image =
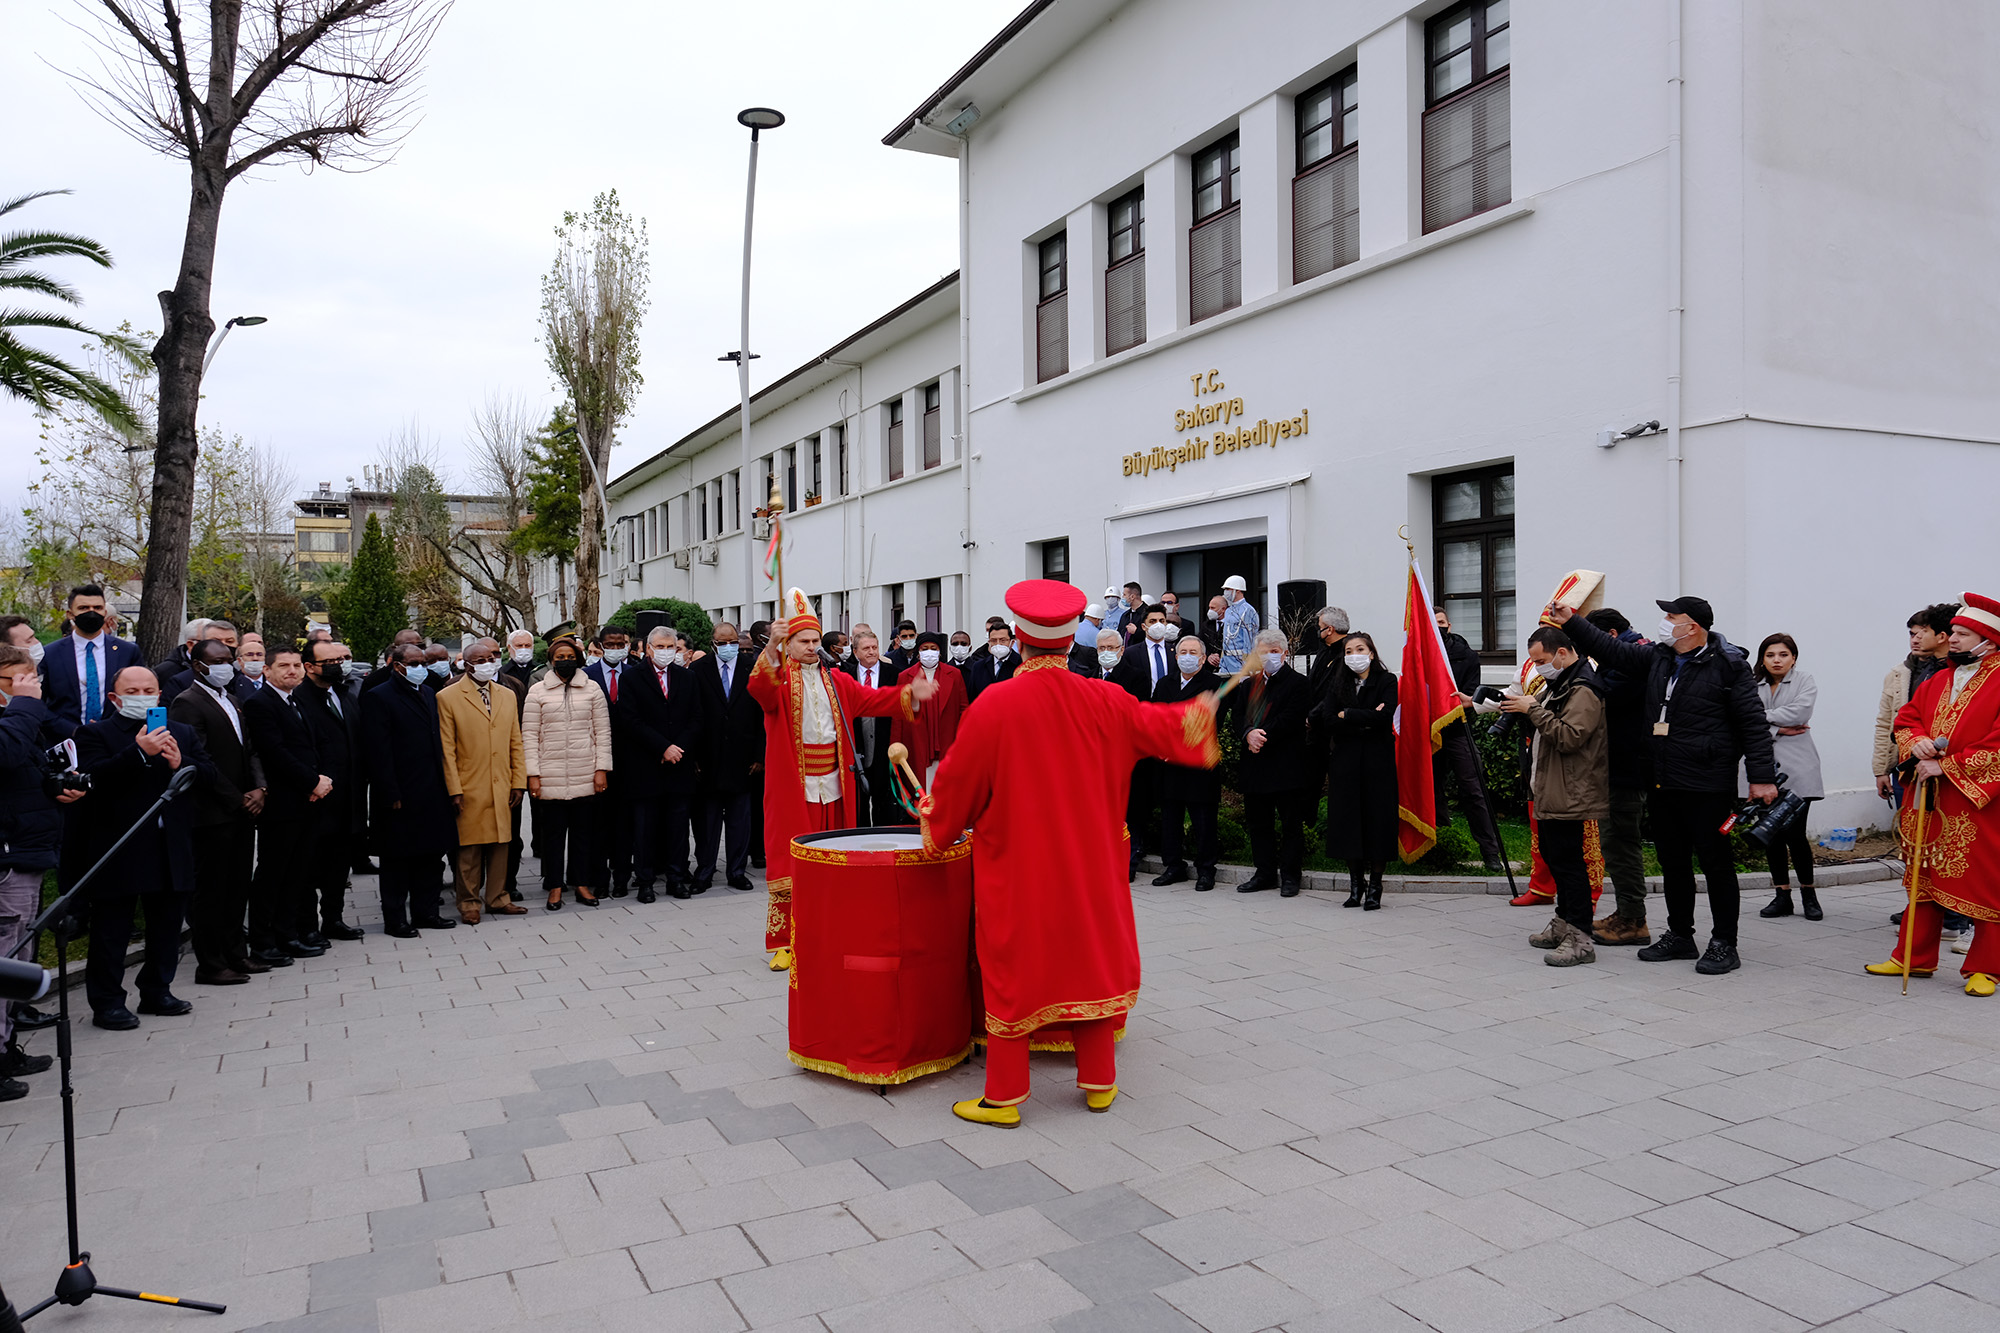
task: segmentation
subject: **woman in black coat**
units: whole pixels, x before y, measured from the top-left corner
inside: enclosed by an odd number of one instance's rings
[[[1336,669],[1325,694],[1312,713],[1314,730],[1330,739],[1326,840],[1329,855],[1348,861],[1351,891],[1343,906],[1379,909],[1384,866],[1397,847],[1398,803],[1394,724],[1397,703],[1397,677],[1383,668],[1371,636],[1355,632],[1341,642],[1343,665]]]

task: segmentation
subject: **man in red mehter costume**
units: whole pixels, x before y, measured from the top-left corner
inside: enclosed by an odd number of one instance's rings
[[[935,854],[972,828],[976,933],[988,1045],[985,1097],[955,1103],[954,1112],[967,1121],[1010,1128],[1022,1122],[1017,1106],[1029,1097],[1029,1046],[1037,1029],[1066,1026],[1074,1044],[1079,1083],[1091,1111],[1107,1110],[1116,1096],[1115,1034],[1139,994],[1140,964],[1129,884],[1125,811],[1133,764],[1146,757],[1208,768],[1218,762],[1214,694],[1203,694],[1183,705],[1140,703],[1122,688],[1067,671],[1067,656],[1087,598],[1065,582],[1032,580],[1014,585],[1006,597],[1025,656],[1007,691],[992,691],[981,708],[967,710],[930,793],[919,803],[925,848]]]
[[[1968,592],[1950,626],[1948,667],[1933,674],[1897,714],[1892,725],[1899,763],[1916,760],[1915,780],[1906,787],[1898,824],[1905,847],[1906,889],[1921,857],[1921,875],[1915,885],[1916,908],[1901,928],[1890,961],[1865,967],[1873,975],[1902,976],[1906,946],[1911,976],[1931,976],[1938,963],[1943,908],[1972,918],[1975,931],[1962,968],[1967,995],[1990,998],[2000,987],[2000,805],[1994,802],[2000,794],[2000,601]],[[1926,786],[1931,793],[1918,848],[1917,793]]]
[[[792,839],[800,834],[859,826],[868,822],[855,793],[852,720],[859,717],[915,716],[918,705],[934,696],[938,686],[925,679],[903,686],[871,690],[842,672],[822,669],[819,660],[821,627],[806,597],[795,587],[785,595],[786,617],[772,621],[771,637],[750,678],[748,689],[764,711],[766,732],[764,809],[768,896],[766,947],[773,952],[770,969],[783,972],[791,966]]]

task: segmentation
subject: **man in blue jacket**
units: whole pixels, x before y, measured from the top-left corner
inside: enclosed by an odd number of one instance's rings
[[[103,588],[93,583],[72,587],[66,606],[75,631],[48,646],[41,668],[44,702],[58,720],[74,728],[105,716],[105,699],[118,672],[140,662],[137,646],[110,633],[107,628],[107,604]]]

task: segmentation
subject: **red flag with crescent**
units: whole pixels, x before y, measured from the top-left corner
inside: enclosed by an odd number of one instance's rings
[[[1405,863],[1415,862],[1431,849],[1437,838],[1437,816],[1432,757],[1442,744],[1441,731],[1464,713],[1420,568],[1411,554],[1404,619],[1405,641],[1401,662],[1396,721],[1396,751],[1400,856]]]

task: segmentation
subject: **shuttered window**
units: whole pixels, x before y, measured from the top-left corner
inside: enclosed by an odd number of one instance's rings
[[[1069,365],[1068,345],[1066,235],[1065,231],[1044,241],[1039,246],[1039,282],[1036,315],[1037,350],[1037,381],[1042,382],[1067,372]]]
[[[1298,96],[1295,103],[1297,132],[1296,174],[1293,186],[1294,282],[1300,282],[1358,259],[1358,118],[1356,70],[1351,68]]]
[[[891,481],[900,479],[904,473],[903,450],[903,404],[900,398],[887,403],[887,475]]]
[[[1485,660],[1497,663],[1515,661],[1515,495],[1513,464],[1433,477],[1433,511],[1435,590],[1454,627]]]
[[[1432,20],[1427,29],[1427,104],[1423,127],[1423,220],[1426,233],[1507,203],[1511,198],[1509,72],[1510,47],[1509,0],[1479,0],[1458,6]]]
[[[1193,156],[1194,223],[1190,230],[1190,320],[1196,322],[1241,304],[1241,229],[1238,188],[1240,169],[1240,137],[1233,132]]]
[[[937,383],[924,388],[924,412],[922,420],[923,468],[929,470],[940,466],[942,460],[941,445],[941,389]]]
[[[1144,196],[1142,188],[1113,201],[1107,209],[1108,241],[1108,265],[1105,276],[1106,355],[1110,355],[1140,344],[1146,337],[1146,290],[1144,236]]]

